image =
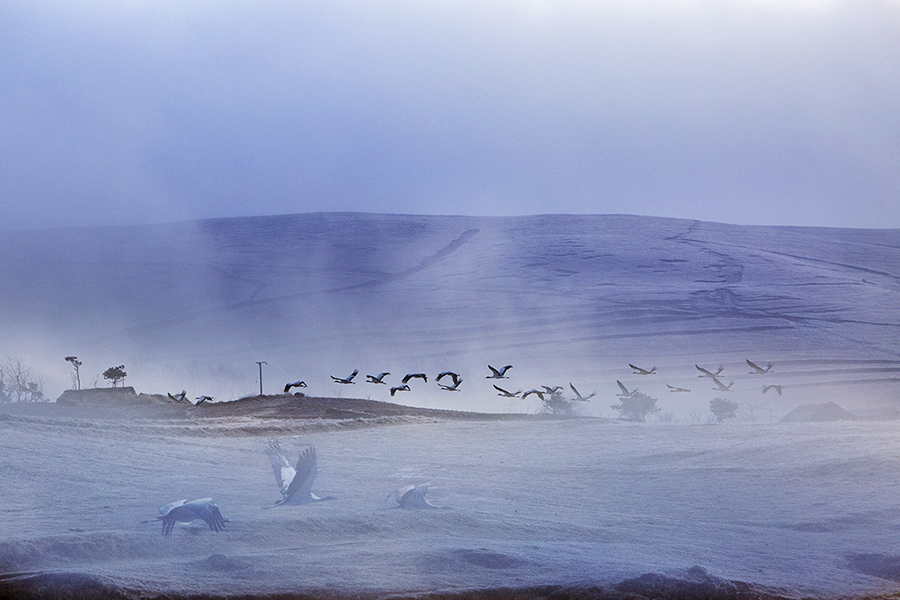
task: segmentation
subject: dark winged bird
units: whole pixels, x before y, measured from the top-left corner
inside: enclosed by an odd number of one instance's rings
[[[727,386],[722,383],[717,377],[713,377],[713,380],[717,387],[711,389],[718,391],[734,391],[730,389],[734,383],[733,379]]]
[[[424,497],[429,488],[434,487],[429,483],[418,485],[409,485],[396,490],[387,496],[389,498],[394,497],[401,508],[440,508]]]
[[[337,383],[344,384],[354,384],[353,378],[360,372],[356,368],[349,376],[345,378],[341,378],[333,376],[329,376]]]
[[[720,364],[715,372],[709,370],[699,366],[699,365],[695,364],[695,366],[701,373],[700,377],[709,377],[713,378],[720,374],[724,370],[724,365]]]
[[[629,366],[634,370],[634,374],[644,375],[655,374],[657,367],[653,366],[648,370],[634,365],[629,363]]]
[[[185,401],[186,397],[186,392],[187,391],[183,390],[177,395],[172,395],[171,393],[167,393],[168,397],[175,402],[176,402],[180,403]]]
[[[405,384],[409,383],[410,380],[414,378],[422,378],[427,384],[427,375],[424,373],[409,373],[404,376],[401,383]]]
[[[748,373],[750,374],[762,374],[769,373],[774,366],[772,362],[769,362],[765,368],[763,368],[748,359],[746,359],[747,364],[754,370]]]
[[[580,392],[576,389],[574,385],[570,381],[570,387],[573,392],[576,396],[575,400],[580,401],[587,401],[596,395],[596,392],[593,392],[587,396],[582,396]]]
[[[202,395],[202,396],[196,398],[196,400],[195,405],[199,405],[205,402],[214,400],[212,399],[214,398],[206,395]]]
[[[438,383],[441,389],[445,391],[459,391],[458,386],[463,382],[462,378],[455,378],[453,385],[449,385]]]
[[[314,446],[307,446],[301,450],[296,465],[292,466],[282,451],[280,445],[277,440],[270,440],[264,450],[269,458],[276,480],[282,495],[282,499],[269,508],[286,504],[304,504],[318,501],[334,499],[331,497],[320,498],[311,492],[311,487],[317,474],[317,458]]]
[[[544,389],[545,393],[552,395],[558,393],[563,390],[563,386],[556,386],[552,387],[544,385],[540,386]]]
[[[531,389],[523,393],[522,396],[523,399],[532,394],[534,394],[538,396],[543,402],[544,398],[544,391],[535,389]]]
[[[783,395],[782,394],[782,385],[773,384],[771,385],[764,385],[762,389],[762,393],[765,394],[771,389],[775,389],[779,396]]]
[[[512,398],[517,398],[521,392],[521,389],[516,392],[510,392],[496,385],[492,386],[498,391],[500,396]]]
[[[385,376],[390,375],[390,372],[381,372],[378,376],[370,375],[366,375],[367,379],[366,383],[379,384],[387,384],[383,380]]]
[[[206,522],[212,531],[218,532],[225,528],[226,519],[222,516],[219,508],[211,498],[203,498],[191,501],[181,500],[159,508],[160,516],[156,519],[162,521],[162,533],[164,537],[170,538],[176,522],[188,523],[200,519]]]
[[[410,386],[406,384],[401,385],[393,387],[390,388],[390,393],[392,397],[398,392],[403,391],[410,391]]]
[[[488,368],[493,373],[485,378],[500,379],[506,379],[509,378],[504,375],[513,365],[507,365],[499,370],[488,364]]]
[[[308,387],[304,381],[295,381],[297,382],[287,383],[284,388],[284,392],[285,394],[289,393],[290,389],[297,387]]]
[[[670,392],[690,392],[691,390],[689,389],[678,387],[673,386],[668,384],[666,384],[669,389]]]
[[[637,388],[631,391],[629,391],[621,381],[617,380],[616,382],[622,393],[615,395],[618,397],[630,397],[637,393]]]
[[[444,371],[437,375],[436,380],[439,384],[443,378],[447,377],[451,377],[454,383],[454,387],[459,385],[459,383],[462,380],[459,374],[451,371]]]

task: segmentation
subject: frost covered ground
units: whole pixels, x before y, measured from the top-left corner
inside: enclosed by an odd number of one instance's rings
[[[297,421],[269,431],[250,416],[202,421],[175,419],[74,419],[68,417],[5,415],[0,420],[0,466],[4,484],[0,492],[0,569],[8,582],[10,573],[55,574],[55,582],[93,581],[128,594],[207,594],[326,593],[336,595],[444,592],[539,586],[608,586],[652,571],[678,577],[696,565],[717,577],[754,583],[782,596],[843,596],[900,592],[900,422],[700,425],[628,424],[600,419],[470,422],[397,416],[391,424],[371,427],[358,422]],[[320,470],[312,490],[337,500],[263,510],[280,498],[263,446],[274,433],[290,455],[307,443],[317,446]],[[158,524],[140,524],[168,501],[212,496],[230,522],[224,532],[214,533],[203,524],[177,525],[172,539],[163,538]],[[406,483],[436,484],[429,496],[441,510],[403,510],[385,496]]]

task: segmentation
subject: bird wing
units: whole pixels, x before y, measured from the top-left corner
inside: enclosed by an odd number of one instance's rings
[[[212,531],[218,532],[225,528],[225,520],[219,508],[215,503],[212,498],[202,498],[184,504],[185,508],[189,509],[195,513],[197,517],[203,519]]]
[[[617,380],[616,382],[621,391],[625,394],[629,394],[629,392],[627,389],[621,381]]]
[[[354,369],[354,371],[345,379],[348,381],[352,381],[355,376],[359,373],[358,369]]]
[[[277,440],[270,440],[265,451],[270,460],[271,464],[277,483],[282,494],[286,494],[288,486],[295,477],[296,472],[287,459],[281,451],[280,445]]]
[[[503,367],[500,373],[501,376],[505,375],[506,371],[511,368],[512,368],[512,365],[507,365]]]
[[[756,371],[759,372],[763,372],[763,369],[753,362],[748,359],[745,359],[748,365]]]
[[[159,513],[164,517],[170,513],[171,511],[179,506],[183,505],[187,502],[185,498],[181,500],[177,501],[158,508]]]
[[[583,399],[582,395],[579,392],[571,382],[569,383],[571,389],[576,395],[578,399]]]
[[[499,392],[504,395],[509,396],[514,395],[510,392],[496,385],[492,386]]]
[[[413,376],[413,374],[408,374],[403,377],[402,382],[403,384],[407,384]]]
[[[284,494],[286,500],[298,493],[303,497],[307,497],[311,495],[311,487],[317,473],[317,461],[316,452],[314,446],[308,446],[300,452],[298,460],[296,464],[295,475],[290,482]]]
[[[699,371],[708,376],[713,376],[712,372],[706,369],[699,366],[700,365],[695,364],[695,366]]]
[[[630,367],[636,371],[640,372],[641,373],[646,373],[646,370],[629,363],[629,367]]]
[[[488,365],[488,367],[492,373],[492,377],[496,377],[497,378],[501,377],[501,373],[496,369],[490,365]]]

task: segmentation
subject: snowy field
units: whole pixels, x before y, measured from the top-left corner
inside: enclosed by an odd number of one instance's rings
[[[263,446],[269,435],[248,419],[208,422],[3,416],[0,420],[0,506],[0,567],[3,573],[82,574],[114,590],[137,594],[260,594],[281,592],[334,594],[447,592],[504,587],[611,585],[652,571],[678,577],[696,565],[717,577],[754,583],[786,597],[900,593],[900,422],[705,425],[631,424],[595,419],[531,422],[458,422],[399,417],[393,425],[340,429],[318,421],[292,425],[277,438],[293,458],[305,443],[317,446],[320,471],[312,490],[335,500],[263,510],[280,498]],[[177,524],[171,539],[162,538],[160,524],[140,524],[169,501],[212,496],[230,522],[222,533],[213,533],[203,523]],[[438,487],[428,493],[440,510],[399,509],[386,495],[400,486],[426,482]]]

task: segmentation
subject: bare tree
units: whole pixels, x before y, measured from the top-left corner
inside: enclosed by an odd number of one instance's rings
[[[36,402],[44,400],[42,380],[34,377],[31,368],[27,367],[22,359],[18,357],[7,357],[6,361],[0,366],[0,401],[7,402],[13,401],[18,402]]]
[[[68,356],[64,359],[69,362],[73,365],[74,369],[73,380],[73,385],[76,390],[81,390],[80,377],[80,373],[79,369],[82,364],[83,363],[74,356]]]

